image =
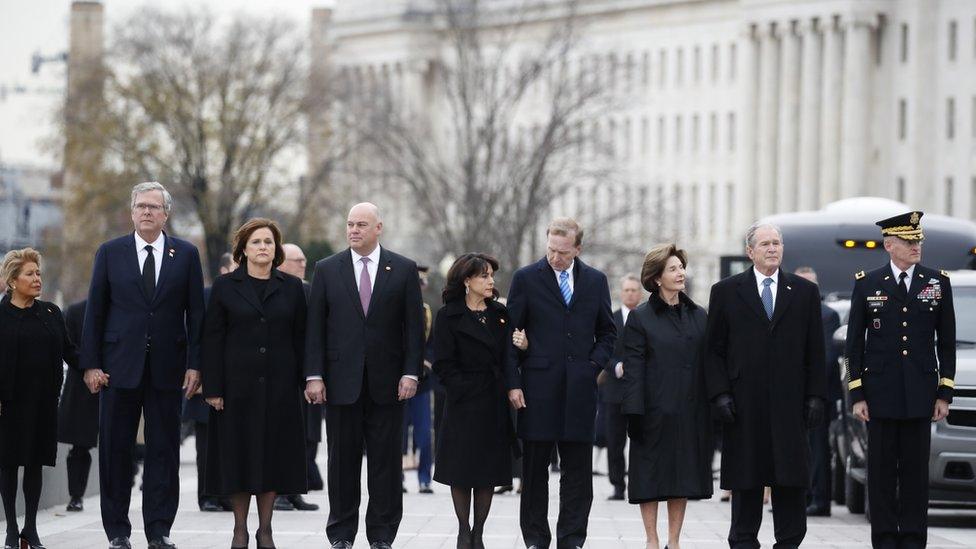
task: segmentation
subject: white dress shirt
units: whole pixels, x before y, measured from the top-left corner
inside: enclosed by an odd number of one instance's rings
[[[139,272],[141,273],[146,259],[148,255],[148,251],[144,249],[148,245],[152,246],[155,266],[155,280],[158,284],[163,255],[163,249],[165,245],[165,238],[162,232],[153,243],[146,242],[137,232],[134,232],[137,255]]]
[[[363,256],[350,249],[353,263],[356,284],[358,289],[360,283],[363,265],[361,259],[366,256],[369,260],[368,265],[367,264],[370,281],[370,288],[375,290],[375,284],[380,256],[380,247],[378,244],[369,255]]]
[[[575,292],[574,283],[574,272],[575,260],[573,260],[567,270],[569,276],[568,279],[568,284],[571,292]],[[554,270],[556,278],[557,286],[558,287],[560,283],[560,273],[564,271],[558,271]]]
[[[760,272],[754,267],[754,272],[757,282],[757,288],[761,299],[764,286],[763,282],[765,278],[772,278],[773,281],[770,285],[774,306],[776,302],[779,270],[778,268],[773,274],[768,277]]]
[[[915,265],[913,264],[906,270],[907,276],[906,280],[908,284],[908,288],[905,288],[906,292],[910,289],[914,272]],[[899,276],[902,271],[891,261],[890,265],[896,284],[899,284],[900,282]],[[904,284],[901,285],[904,287]]]
[[[624,374],[624,366],[622,361],[617,361],[619,362],[615,365],[614,372],[617,379],[622,378]],[[627,318],[632,311],[633,310],[621,305],[622,325],[626,327]],[[618,334],[618,338],[623,337],[623,334]]]

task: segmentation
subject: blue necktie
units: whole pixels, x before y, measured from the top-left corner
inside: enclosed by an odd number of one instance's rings
[[[572,296],[572,291],[570,287],[568,282],[569,274],[567,271],[561,271],[559,275],[559,287],[564,300],[566,305],[568,306],[571,300]]]
[[[771,320],[773,314],[774,306],[772,293],[770,287],[773,282],[772,278],[767,277],[763,281],[763,289],[761,293],[761,299],[768,318]]]

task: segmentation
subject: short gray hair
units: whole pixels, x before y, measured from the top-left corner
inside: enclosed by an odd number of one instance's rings
[[[134,209],[136,202],[136,198],[138,194],[153,191],[160,191],[164,200],[164,210],[168,215],[172,206],[172,196],[163,185],[152,180],[151,182],[144,182],[137,184],[132,188],[131,195],[130,207]]]
[[[635,281],[640,287],[641,283],[640,278],[636,274],[628,273],[624,275],[618,280],[622,288],[623,284],[629,281]]]
[[[747,248],[753,248],[755,244],[756,234],[761,228],[771,228],[776,231],[782,243],[783,238],[782,231],[778,226],[770,223],[760,222],[756,222],[749,227],[746,233],[745,244]]]

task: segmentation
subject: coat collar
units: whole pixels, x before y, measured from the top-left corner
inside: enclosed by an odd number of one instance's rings
[[[285,275],[276,268],[272,268],[271,275],[267,287],[263,296],[258,296],[253,286],[248,280],[246,265],[241,265],[228,276],[235,281],[234,288],[244,299],[262,313],[264,312],[263,303],[280,288],[284,280]]]
[[[536,271],[544,278],[543,283],[554,295],[558,301],[571,310],[576,302],[580,291],[589,280],[588,279],[590,269],[578,256],[574,259],[573,272],[573,278],[574,282],[573,293],[568,306],[565,303],[561,292],[556,281],[556,276],[555,272],[549,264],[547,258],[544,257],[536,263]]]
[[[463,299],[458,299],[444,304],[444,315],[455,319],[457,331],[467,334],[494,350],[504,345],[504,338],[508,338],[508,328],[500,330],[502,340],[497,339],[499,330],[495,329],[495,325],[507,326],[508,316],[505,307],[493,299],[486,301],[488,317],[488,325],[482,325],[468,309]]]
[[[369,311],[363,311],[359,295],[359,291],[352,260],[353,253],[351,248],[347,248],[340,258],[340,275],[343,280],[350,298],[353,302],[355,310],[359,311],[362,319],[366,319],[374,308],[372,304],[376,303],[393,271],[392,254],[383,247],[378,245],[379,254],[376,277],[372,288]]]
[[[648,302],[657,314],[659,314],[670,306],[660,297],[658,292],[651,292]],[[690,310],[694,310],[700,307],[688,296],[683,291],[678,293],[679,303],[685,306]]]

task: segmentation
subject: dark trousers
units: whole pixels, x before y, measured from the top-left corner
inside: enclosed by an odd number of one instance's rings
[[[134,453],[140,416],[144,416],[145,453],[143,479],[143,517],[147,539],[152,540],[169,535],[177,510],[179,498],[179,449],[181,402],[181,390],[155,390],[147,380],[148,370],[139,387],[132,389],[105,387],[100,392],[99,464],[101,513],[104,530],[109,540],[122,536],[131,537],[131,525],[128,515],[134,472]]]
[[[431,408],[431,391],[427,391],[417,394],[406,402],[407,411],[404,415],[403,430],[403,442],[402,449],[405,454],[409,449],[409,427],[413,426],[413,448],[419,452],[418,481],[422,484],[430,484],[433,461],[432,441],[431,432],[432,427]]]
[[[626,430],[627,426],[626,418],[621,411],[621,403],[604,403],[604,415],[606,426],[608,473],[609,481],[614,488],[620,491],[624,490],[626,486],[626,464],[624,452],[627,437]]]
[[[829,510],[831,501],[831,473],[830,450],[828,436],[828,420],[825,420],[812,429],[808,430],[808,439],[810,451],[810,464],[811,484],[807,503],[818,508]]]
[[[805,488],[771,486],[771,493],[774,524],[775,549],[798,548],[806,534],[806,523],[805,504],[806,492]],[[761,525],[763,512],[763,487],[753,489],[732,491],[730,532],[728,540],[731,549],[759,549],[758,534]]]
[[[364,446],[367,460],[367,483],[369,498],[365,517],[366,533],[368,542],[394,542],[402,515],[401,476],[402,472],[401,441],[403,406],[400,402],[382,405],[372,402],[364,380],[363,390],[357,402],[347,405],[333,405],[326,403],[326,419],[328,458],[328,492],[330,507],[326,533],[331,543],[342,541],[353,542],[357,533],[361,487],[361,470]]]
[[[90,447],[74,445],[70,449],[66,460],[66,464],[69,496],[73,499],[78,498],[83,498],[86,491],[92,460]]]
[[[313,486],[317,487],[314,489],[320,489],[323,484],[323,482],[320,471],[316,462],[319,444],[319,441],[310,441],[306,440],[306,447],[307,473],[307,480],[311,491]]]
[[[198,483],[197,484],[197,493],[198,505],[201,504],[206,496],[203,491],[204,486],[206,457],[207,449],[208,445],[207,424],[202,422],[193,422],[196,454],[196,463]]]
[[[927,540],[927,520],[929,476],[928,469],[931,422],[929,418],[906,419],[890,419],[872,418],[868,425],[868,491],[871,516],[872,543],[875,548],[898,548],[903,549],[925,547]]]
[[[553,448],[558,447],[561,468],[560,487],[560,504],[556,536],[558,549],[583,546],[586,538],[588,518],[593,498],[592,477],[592,444],[583,442],[551,441],[523,441],[523,462],[522,493],[520,503],[520,526],[526,547],[534,545],[542,549],[549,548],[551,541],[551,534],[547,518],[549,495],[549,468]]]

